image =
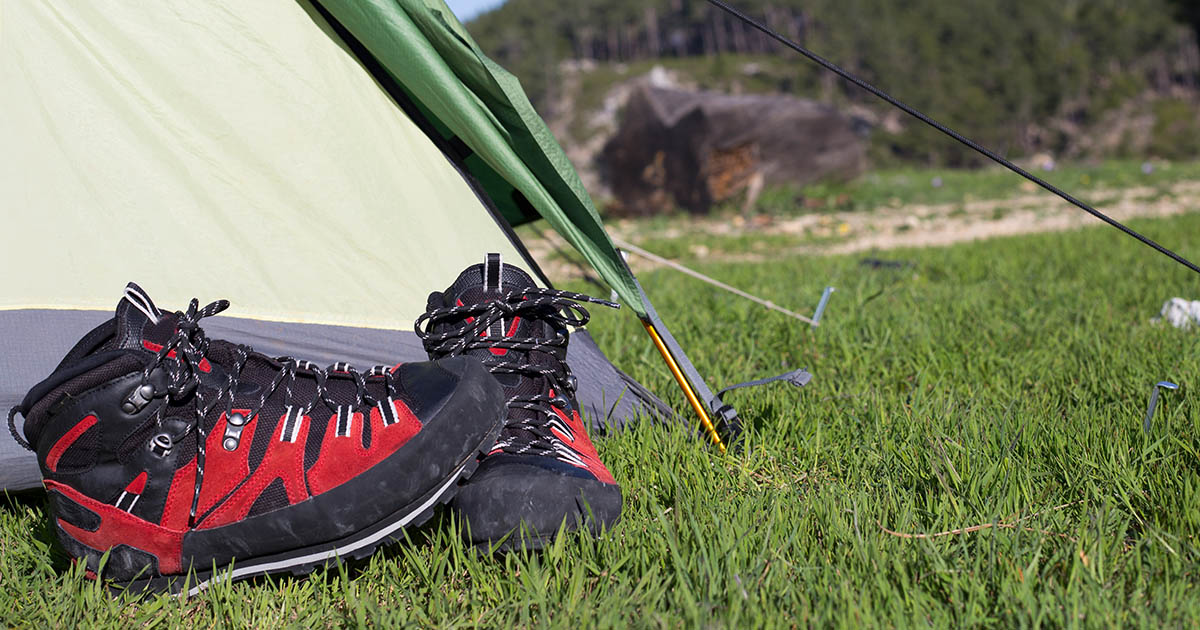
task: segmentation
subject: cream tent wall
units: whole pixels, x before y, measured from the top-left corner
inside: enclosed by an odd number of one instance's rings
[[[0,139],[0,206],[5,214],[0,243],[9,272],[0,275],[0,308],[78,308],[110,310],[125,283],[134,278],[165,305],[182,305],[193,296],[231,299],[236,315],[277,320],[407,329],[423,309],[431,278],[452,281],[445,273],[478,261],[480,252],[499,251],[517,259],[512,245],[452,164],[357,63],[313,10],[292,0],[257,0],[239,3],[167,1],[134,4],[116,0],[0,1]]]
[[[300,356],[325,364],[344,359],[361,366],[425,358],[411,328],[430,291],[446,288],[462,269],[494,251],[527,268],[532,262],[479,188],[426,132],[428,121],[414,121],[374,79],[311,3],[295,0],[126,2],[114,0],[0,0],[0,266],[0,408],[7,410],[52,369],[78,338],[110,316],[126,282],[138,281],[162,308],[182,309],[190,298],[231,300],[231,311],[204,323],[209,335],[251,344],[267,354]],[[619,423],[661,404],[611,365],[585,332],[573,336],[568,361],[580,379],[580,402],[595,423]],[[41,483],[34,459],[5,436],[0,439],[0,489],[26,489]]]

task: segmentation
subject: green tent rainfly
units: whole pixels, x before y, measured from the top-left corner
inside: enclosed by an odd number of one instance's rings
[[[549,224],[579,250],[600,275],[639,316],[647,315],[634,280],[604,229],[592,201],[572,165],[540,116],[535,112],[517,79],[486,57],[441,0],[322,0],[320,5],[357,38],[420,105],[483,160],[472,172],[482,181],[495,181],[485,169],[498,173],[507,184],[516,189]],[[528,218],[510,191],[488,190],[505,216],[514,225]]]

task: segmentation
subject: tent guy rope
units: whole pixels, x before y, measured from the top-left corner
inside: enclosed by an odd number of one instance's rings
[[[685,274],[776,311],[815,326],[819,325],[819,319],[805,316],[781,307],[773,302],[753,295],[712,278],[669,259],[657,255],[616,237],[612,237],[613,242],[619,247],[652,261],[672,268]]]

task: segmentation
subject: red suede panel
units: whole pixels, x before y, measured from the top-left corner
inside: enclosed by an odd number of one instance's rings
[[[57,492],[100,516],[100,526],[94,531],[85,530],[58,518],[57,522],[67,534],[84,545],[101,552],[106,551],[120,544],[124,544],[154,555],[158,561],[159,572],[164,575],[182,572],[181,554],[183,530],[176,531],[147,522],[110,505],[92,499],[63,484],[47,479],[45,485],[48,491]]]
[[[305,482],[303,471],[305,444],[309,431],[302,426],[295,443],[279,440],[285,425],[282,416],[263,459],[247,481],[198,524],[197,529],[210,529],[245,519],[255,501],[266,487],[277,478],[282,479],[290,505],[307,499],[309,495]],[[312,422],[311,418],[304,416],[302,422]]]
[[[308,470],[308,484],[315,496],[340,485],[362,473],[394,453],[420,431],[422,424],[403,402],[395,401],[394,408],[399,421],[385,428],[378,407],[372,407],[369,417],[372,424],[372,437],[370,449],[362,448],[363,414],[355,413],[349,437],[336,437],[336,413],[330,418],[317,462]]]
[[[188,525],[189,514],[194,493],[196,470],[196,462],[194,458],[187,465],[177,470],[173,477],[166,501],[160,525],[171,530],[185,530]]]
[[[572,440],[555,428],[549,427],[553,434],[577,452],[586,464],[585,469],[592,473],[597,479],[604,483],[615,483],[615,479],[600,460],[594,446],[589,438],[578,413],[573,411],[570,418],[555,406],[554,411],[570,429],[576,439]]]
[[[355,412],[352,417],[349,435],[344,437],[336,437],[337,413],[333,414],[328,422],[318,459],[307,472],[308,486],[315,496],[343,483],[368,467],[364,463],[371,454],[362,448],[363,414]]]
[[[65,452],[80,436],[98,422],[97,418],[93,415],[88,415],[64,434],[52,447],[49,452],[46,459],[46,467],[53,472],[57,472],[57,466],[62,456]]]
[[[143,492],[147,479],[147,473],[143,471],[128,484],[125,490],[127,493],[139,495]]]
[[[227,426],[226,415],[222,414],[208,436],[206,443],[205,473],[198,508],[198,514],[204,514],[231,492],[249,475],[249,455],[256,427],[258,416],[251,418],[243,427],[238,446],[234,451],[228,451],[223,447],[224,435]],[[248,417],[250,409],[235,409],[234,412]]]
[[[398,431],[390,435],[388,439],[396,445],[390,451],[396,450],[419,432],[423,425],[411,410],[402,401],[394,401],[393,407],[399,421],[387,428],[390,430],[394,429]]]

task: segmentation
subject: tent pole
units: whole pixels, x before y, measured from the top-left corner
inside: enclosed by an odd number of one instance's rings
[[[650,336],[655,346],[663,357],[668,367],[675,379],[682,389],[688,401],[699,416],[703,427],[711,440],[723,454],[727,451],[726,446],[719,435],[713,422],[688,381],[683,374],[674,358],[670,353],[653,324],[643,319],[642,323]]]

